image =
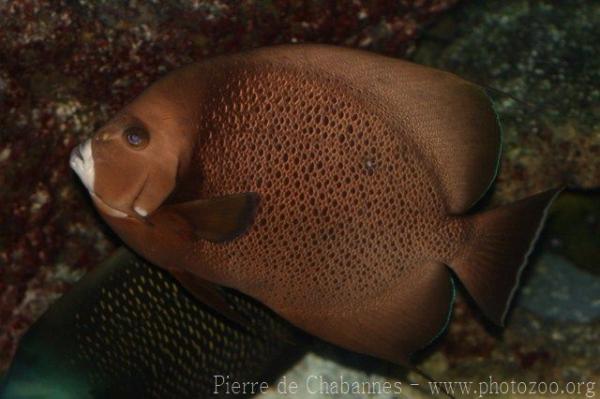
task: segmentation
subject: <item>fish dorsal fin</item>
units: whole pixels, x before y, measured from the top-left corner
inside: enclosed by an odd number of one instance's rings
[[[383,294],[366,299],[364,303],[359,304],[353,303],[346,306],[322,309],[321,317],[315,318],[314,314],[320,314],[319,310],[298,308],[283,311],[282,315],[310,333],[326,341],[333,342],[341,347],[410,367],[410,355],[431,343],[447,327],[454,297],[454,288],[447,266],[437,262],[424,262],[415,266],[412,273],[407,275],[401,286],[392,288]]]
[[[418,148],[424,157],[432,162],[445,193],[448,212],[456,214],[465,212],[485,193],[495,176],[499,159],[501,140],[500,127],[490,99],[481,88],[450,73],[404,61],[367,52],[323,45],[287,45],[258,50],[245,55],[251,59],[315,70],[347,82],[349,87],[360,89],[365,98],[370,97],[378,111],[383,113],[388,123],[400,133],[405,134]]]
[[[248,192],[228,195],[216,198],[203,199],[175,204],[166,206],[168,211],[177,213],[192,225],[196,238],[202,239],[213,242],[223,242],[231,240],[246,232],[253,222],[259,200],[259,197],[257,193]]]

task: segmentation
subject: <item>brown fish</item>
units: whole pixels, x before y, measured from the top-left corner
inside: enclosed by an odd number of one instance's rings
[[[202,300],[226,312],[215,284],[236,288],[260,300],[294,324],[315,335],[346,348],[404,364],[411,353],[427,345],[448,323],[453,295],[451,268],[489,318],[502,325],[522,270],[557,190],[548,191],[483,213],[465,214],[489,188],[496,174],[501,143],[499,123],[488,98],[479,87],[449,73],[361,51],[326,46],[302,45],[273,47],[208,60],[173,72],[147,89],[71,156],[73,167],[84,181],[102,215],[127,244],[150,260],[166,268]]]

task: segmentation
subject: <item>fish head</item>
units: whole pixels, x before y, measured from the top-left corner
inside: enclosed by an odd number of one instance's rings
[[[70,164],[90,193],[97,208],[105,216],[116,218],[145,218],[157,210],[175,189],[178,176],[186,169],[191,157],[195,125],[181,107],[166,95],[151,88],[148,93],[142,95],[96,132],[94,136],[72,150]]]

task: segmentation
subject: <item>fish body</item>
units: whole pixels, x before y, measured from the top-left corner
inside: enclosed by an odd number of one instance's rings
[[[479,87],[448,73],[403,61],[349,49],[309,45],[275,47],[211,59],[171,73],[134,100],[91,141],[90,156],[81,162],[94,165],[94,183],[85,183],[102,201],[95,201],[105,219],[128,245],[147,258],[168,269],[185,268],[181,283],[198,278],[240,290],[264,303],[298,327],[342,347],[404,364],[411,353],[427,345],[447,324],[453,297],[452,269],[490,319],[502,324],[522,269],[549,205],[558,191],[550,191],[501,208],[470,216],[463,216],[487,190],[496,175],[500,150],[500,128],[489,99]],[[194,213],[196,201],[224,198],[245,192],[253,211],[211,212],[209,207]],[[152,138],[142,150],[112,144],[137,123]],[[207,221],[206,215],[236,215]]]
[[[121,249],[87,275],[68,293],[56,302],[31,328],[22,339],[12,365],[4,379],[0,381],[0,399],[20,399],[43,398],[47,399],[156,398],[210,398],[227,396],[224,386],[218,387],[214,376],[224,376],[231,381],[248,382],[273,380],[304,351],[307,343],[291,326],[252,299],[232,291],[226,293],[227,300],[248,319],[248,329],[242,330],[221,315],[194,300],[167,272],[147,263],[130,252]],[[296,344],[289,343],[293,336]]]

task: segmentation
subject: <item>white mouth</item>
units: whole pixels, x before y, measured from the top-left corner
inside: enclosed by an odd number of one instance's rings
[[[95,175],[94,162],[92,155],[92,143],[90,138],[83,143],[73,149],[70,158],[70,165],[79,177],[86,188],[87,188],[95,203],[105,213],[111,216],[119,218],[124,218],[128,217],[127,213],[112,207],[105,202],[95,193],[94,188]],[[146,216],[147,212],[140,208],[136,208],[136,212],[142,216]]]
[[[94,165],[94,161],[92,156],[91,139],[89,139],[73,149],[70,159],[70,166],[75,171],[82,181],[85,187],[93,194],[94,189],[94,182],[95,176]]]

